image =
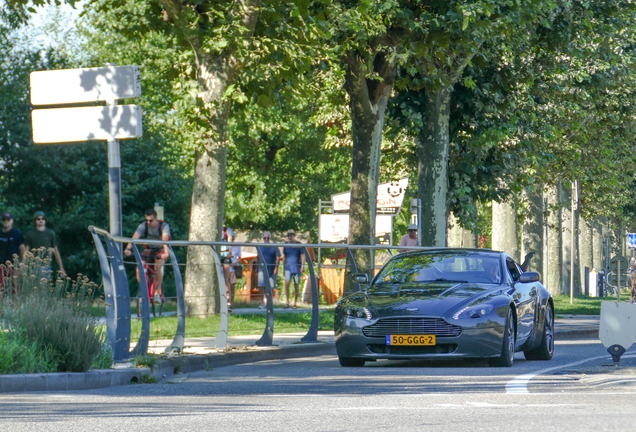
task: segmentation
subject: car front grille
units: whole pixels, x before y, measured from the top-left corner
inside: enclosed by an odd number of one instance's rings
[[[439,318],[386,318],[378,320],[375,324],[363,328],[363,334],[368,337],[384,337],[387,335],[434,335],[440,337],[455,337],[460,336],[462,331],[461,327],[450,324]]]

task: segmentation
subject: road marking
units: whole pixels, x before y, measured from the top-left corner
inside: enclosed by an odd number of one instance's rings
[[[536,372],[517,376],[506,384],[506,394],[528,394],[529,392],[527,386],[530,380],[538,375],[545,374],[545,373],[560,369],[579,365],[594,360],[603,358],[607,358],[607,355],[603,355],[586,359],[571,363],[554,367],[543,369]],[[636,353],[631,355],[624,355],[620,358],[631,358],[636,357]]]

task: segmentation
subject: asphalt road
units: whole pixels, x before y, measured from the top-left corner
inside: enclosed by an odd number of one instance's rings
[[[232,366],[180,376],[171,383],[134,385],[80,392],[0,395],[0,431],[113,431],[128,430],[171,431],[343,431],[376,430],[476,431],[567,430],[588,431],[624,429],[633,431],[636,420],[636,348],[632,347],[624,356],[620,368],[603,365],[611,364],[611,358],[599,341],[557,341],[555,358],[549,362],[528,362],[518,353],[513,368],[489,368],[486,361],[424,362],[374,362],[362,368],[341,368],[334,356],[271,361]]]

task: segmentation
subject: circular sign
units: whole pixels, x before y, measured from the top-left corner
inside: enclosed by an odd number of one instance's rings
[[[620,273],[622,274],[627,273],[629,264],[626,258],[622,256],[614,256],[610,261],[610,271],[616,273],[618,273],[619,269],[619,263],[620,265]]]

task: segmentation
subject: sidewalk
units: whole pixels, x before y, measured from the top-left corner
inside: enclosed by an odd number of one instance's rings
[[[318,343],[301,343],[300,340],[306,333],[274,334],[272,346],[256,346],[255,343],[262,335],[236,336],[228,336],[227,345],[228,349],[224,351],[208,347],[215,341],[214,337],[185,338],[183,354],[166,356],[154,369],[132,367],[132,363],[117,364],[113,369],[92,371],[85,373],[59,373],[16,375],[0,375],[0,393],[46,391],[87,390],[143,382],[153,378],[159,381],[169,382],[174,379],[179,379],[179,374],[203,370],[210,370],[220,367],[258,361],[284,359],[325,355],[335,355],[334,331],[318,331]],[[555,322],[555,340],[590,338],[597,339],[600,316],[579,316],[559,315]],[[171,340],[156,340],[149,343],[149,352],[159,354],[170,344]],[[252,313],[265,313],[265,310],[253,309],[235,309],[233,314]],[[308,312],[310,308],[286,309],[285,312]]]

